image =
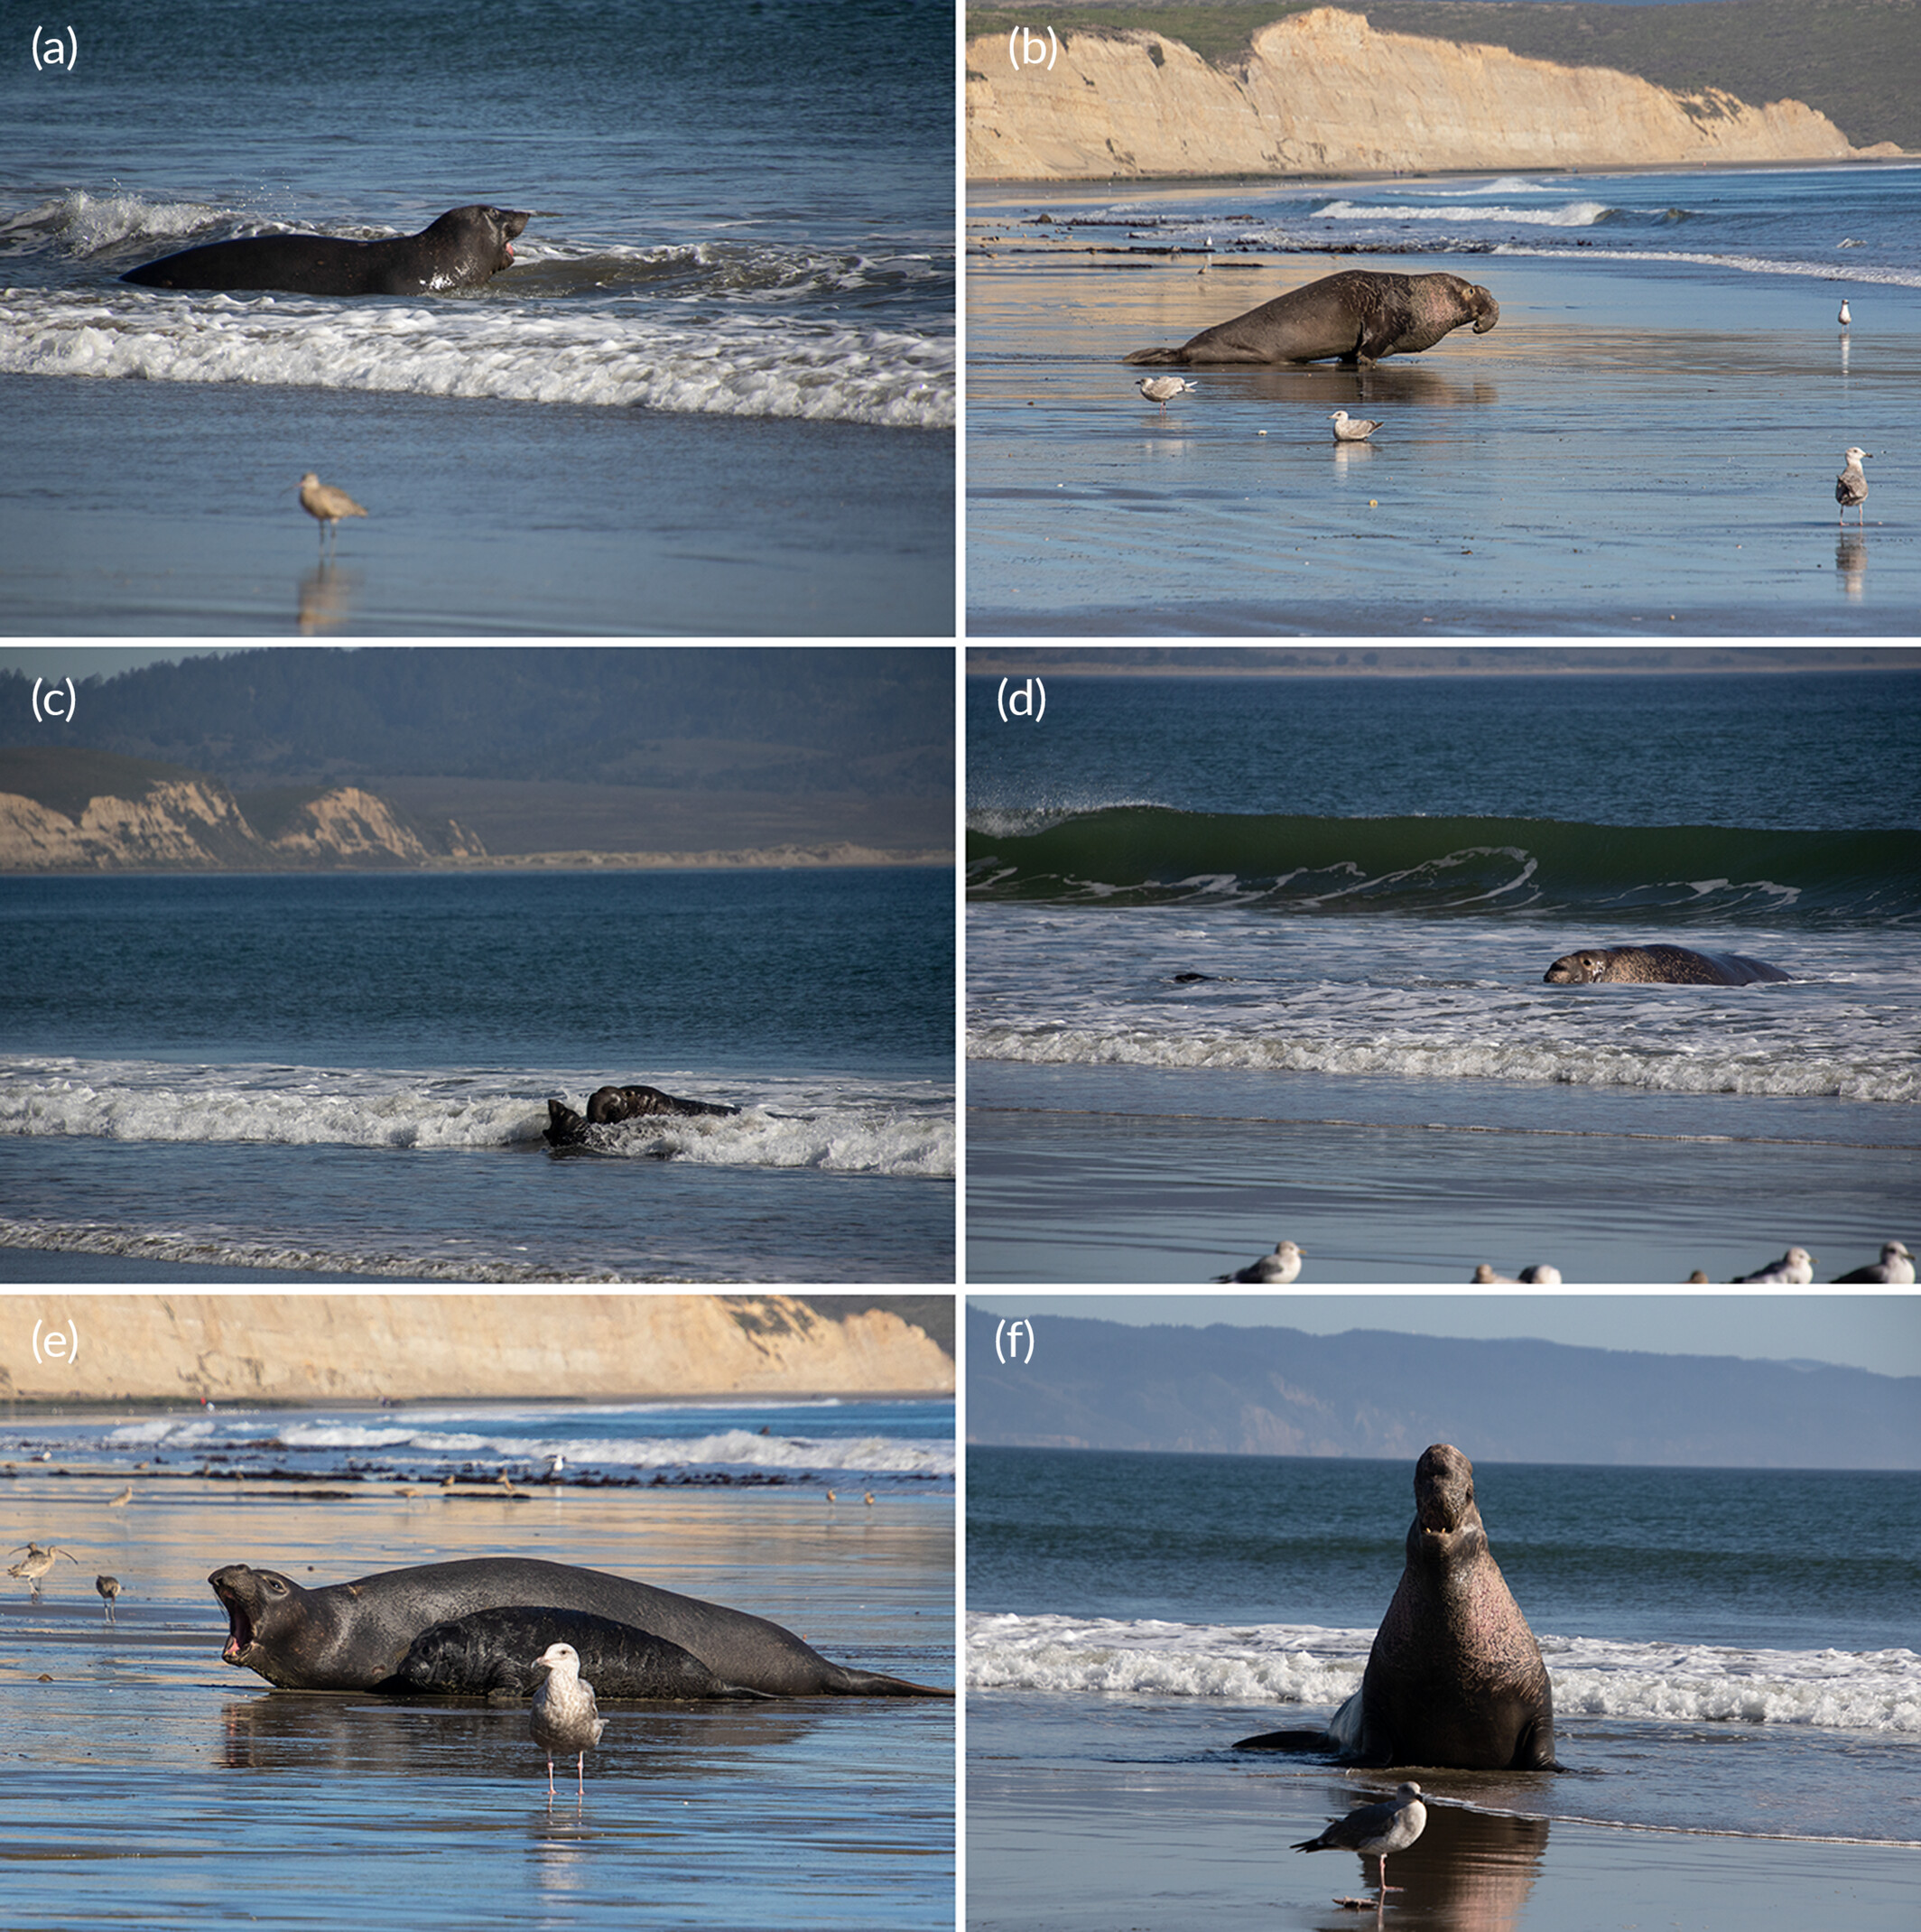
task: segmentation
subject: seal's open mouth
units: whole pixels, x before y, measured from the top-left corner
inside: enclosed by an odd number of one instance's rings
[[[221,1653],[224,1663],[238,1666],[243,1664],[246,1653],[253,1646],[255,1634],[251,1621],[238,1599],[226,1589],[216,1584],[216,1593],[229,1615],[229,1633]]]

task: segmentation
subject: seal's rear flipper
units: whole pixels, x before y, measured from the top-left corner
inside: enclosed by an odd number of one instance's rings
[[[1170,348],[1155,348],[1129,353],[1123,359],[1124,364],[1138,366],[1184,366],[1186,358],[1181,349]]]
[[[834,1667],[837,1674],[825,1688],[834,1695],[915,1696],[951,1699],[956,1695],[955,1690],[922,1686],[891,1676],[845,1667]]]
[[[1336,1748],[1334,1742],[1325,1729],[1314,1730],[1288,1730],[1259,1734],[1235,1742],[1232,1747],[1237,1750],[1314,1752],[1332,1752]]]

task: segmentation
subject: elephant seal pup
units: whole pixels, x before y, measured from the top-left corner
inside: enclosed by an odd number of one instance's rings
[[[448,211],[418,235],[363,242],[305,234],[277,235],[239,238],[191,248],[131,271],[120,278],[125,283],[169,289],[216,291],[269,290],[328,296],[413,296],[481,285],[514,263],[511,240],[522,232],[531,213],[472,204]]]
[[[1407,1535],[1406,1567],[1373,1645],[1361,1688],[1343,1704],[1324,1733],[1284,1731],[1239,1741],[1237,1749],[1334,1749],[1345,1757],[1370,1766],[1415,1764],[1480,1769],[1554,1769],[1551,1686],[1536,1643],[1492,1556],[1474,1500],[1471,1463],[1459,1449],[1442,1443],[1425,1451],[1415,1471],[1416,1515]]]
[[[782,1627],[766,1619],[604,1573],[539,1559],[500,1557],[473,1558],[383,1573],[310,1591],[281,1574],[235,1564],[214,1572],[208,1580],[230,1618],[222,1661],[253,1669],[278,1687],[300,1690],[372,1690],[395,1677],[417,1638],[432,1626],[483,1612],[532,1605],[589,1612],[655,1634],[686,1649],[720,1680],[775,1695],[951,1695],[954,1693],[834,1664]]]
[[[550,1120],[542,1137],[555,1147],[585,1143],[588,1127],[615,1125],[635,1119],[662,1115],[730,1117],[740,1112],[735,1106],[678,1098],[646,1085],[607,1086],[598,1089],[589,1099],[584,1117],[555,1100],[548,1101]]]
[[[1488,289],[1445,272],[1413,276],[1368,270],[1348,270],[1306,284],[1228,321],[1204,330],[1178,348],[1155,348],[1134,352],[1123,359],[1131,365],[1267,365],[1336,358],[1348,365],[1368,365],[1393,354],[1412,354],[1429,348],[1462,324],[1471,323],[1474,334],[1485,334],[1499,322],[1499,305]]]
[[[377,1687],[392,1695],[433,1695],[525,1700],[542,1681],[535,1659],[554,1643],[568,1644],[601,1696],[610,1700],[684,1701],[763,1697],[767,1694],[725,1683],[688,1650],[648,1631],[588,1612],[519,1605],[434,1624],[413,1640],[394,1677]]]
[[[1544,975],[1544,984],[1649,983],[1737,985],[1765,981],[1787,981],[1793,976],[1766,962],[1734,954],[1708,954],[1676,946],[1659,944],[1649,946],[1622,946],[1579,951],[1557,959]]]

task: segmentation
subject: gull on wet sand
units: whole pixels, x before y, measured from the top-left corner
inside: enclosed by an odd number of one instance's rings
[[[1381,424],[1378,421],[1350,418],[1345,410],[1339,410],[1332,413],[1330,420],[1333,425],[1333,438],[1336,442],[1366,441]]]
[[[1903,1242],[1898,1240],[1883,1243],[1879,1262],[1865,1265],[1835,1278],[1836,1285],[1858,1284],[1913,1285],[1916,1279],[1913,1257]]]
[[[1382,1899],[1389,1890],[1398,1890],[1404,1888],[1387,1886],[1385,1875],[1386,1856],[1410,1847],[1425,1831],[1426,1812],[1417,1783],[1402,1783],[1392,1799],[1359,1808],[1331,1823],[1317,1838],[1294,1844],[1295,1851],[1311,1852],[1322,1849],[1343,1849],[1379,1858],[1378,1884]]]
[[[1731,1278],[1735,1284],[1777,1284],[1807,1285],[1813,1281],[1813,1268],[1816,1259],[1803,1247],[1794,1246],[1789,1248],[1782,1258],[1746,1276]]]
[[[1255,1283],[1287,1285],[1298,1277],[1304,1251],[1289,1239],[1277,1242],[1274,1250],[1239,1270],[1212,1279],[1220,1282]]]
[[[1864,520],[1864,502],[1870,489],[1861,465],[1868,453],[1858,447],[1851,447],[1845,452],[1845,466],[1835,483],[1835,497],[1840,508],[1839,523],[1844,524],[1846,507],[1858,507],[1858,527]]]
[[[1197,389],[1198,385],[1183,378],[1165,376],[1141,378],[1137,386],[1145,398],[1158,402],[1162,414],[1165,410],[1166,402],[1186,391]]]
[[[553,1761],[555,1752],[577,1754],[577,1790],[584,1798],[584,1754],[599,1742],[606,1723],[599,1714],[592,1686],[579,1678],[580,1658],[573,1647],[562,1642],[551,1645],[533,1667],[545,1675],[533,1699],[530,1719],[532,1736],[547,1753],[550,1782],[550,1802],[554,1795]]]
[[[1844,298],[1841,305],[1837,319],[1840,327],[1846,328],[1852,323],[1848,301]]]
[[[103,1600],[104,1621],[110,1623],[116,1621],[115,1607],[116,1601],[122,1589],[121,1582],[113,1575],[97,1575],[95,1582],[96,1589]]]
[[[299,491],[301,506],[320,523],[320,534],[323,544],[330,531],[336,531],[339,521],[345,516],[367,516],[368,513],[343,490],[320,483],[316,473],[310,470],[301,478]]]

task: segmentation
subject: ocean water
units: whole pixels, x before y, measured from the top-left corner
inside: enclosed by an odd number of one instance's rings
[[[831,1657],[938,1686],[952,1682],[954,1568],[951,1404],[586,1405],[531,1402],[298,1409],[149,1408],[11,1418],[9,1507],[42,1539],[69,1547],[34,1603],[15,1582],[0,1605],[0,1705],[24,1746],[7,1805],[8,1925],[61,1929],[101,1918],[170,1928],[233,1919],[291,1928],[355,1923],[379,1899],[421,1927],[633,1926],[637,1906],[650,1924],[729,1928],[951,1927],[954,1896],[954,1705],[938,1698],[602,1706],[607,1731],[587,1761],[584,1801],[570,1787],[552,1805],[524,1707],[281,1691],[219,1658],[227,1622],[205,1580],[219,1565],[242,1561],[322,1584],[414,1565],[495,1554],[538,1556],[635,1577],[779,1621]],[[487,1482],[500,1470],[533,1481],[517,1497],[437,1487],[436,1470]],[[840,1471],[876,1497],[828,1505],[821,1490]],[[125,1586],[109,1627],[91,1581],[113,1573]],[[543,1461],[566,1454],[564,1481],[543,1480]]]
[[[929,1],[592,8],[534,4],[495,23],[444,1],[400,14],[362,0],[293,16],[208,0],[165,14],[118,5],[80,20],[71,70],[39,72],[23,57],[0,82],[0,376],[22,437],[7,498],[10,624],[50,630],[352,628],[685,631],[951,630],[955,396],[951,12]],[[121,284],[125,270],[184,248],[239,235],[302,230],[362,240],[418,231],[448,209],[477,201],[534,210],[508,270],[480,289],[426,300],[170,293]],[[373,513],[342,537],[339,567],[320,582],[292,575],[315,544],[294,489],[305,469],[344,485]]]
[[[1898,163],[1288,182],[976,187],[970,194],[968,607],[970,634],[1208,634],[1907,635],[1921,600],[1921,553],[1904,512],[1921,413],[1921,167]],[[1412,274],[1448,270],[1489,288],[1502,307],[1497,329],[1361,370],[1322,365],[1187,371],[1198,388],[1160,412],[1136,395],[1129,351],[1170,345],[1323,275],[1355,267]],[[1851,444],[1870,451],[1866,528],[1838,530],[1833,484]],[[1326,418],[1337,407],[1383,423],[1371,443],[1334,448]]]
[[[444,1279],[952,1280],[954,1171],[951,877],[943,871],[878,868],[673,874],[134,878],[14,880],[0,905],[0,1233],[16,1278],[83,1279],[92,1257],[107,1279],[143,1263]],[[580,1108],[595,1086],[635,1082],[740,1107],[739,1116],[639,1122],[589,1150],[552,1154],[541,1140],[550,1097]]]
[[[1293,1238],[1308,1252],[1307,1280],[1465,1281],[1481,1262],[1508,1276],[1544,1261],[1585,1281],[1727,1280],[1805,1245],[1831,1280],[1902,1233],[1921,1203],[1921,791],[1876,748],[1921,724],[1921,675],[1870,673],[1369,679],[1052,677],[1042,723],[999,723],[997,679],[969,681],[969,1278],[1203,1281]],[[1548,964],[1576,947],[1662,943],[1768,961],[1792,981],[1724,988],[1545,985]]]
[[[1558,1775],[1422,1770],[1435,1868],[1409,1862],[1397,1883],[1517,1888],[1502,1922],[1552,1925],[1611,1922],[1639,1870],[1678,1850],[1675,1872],[1656,1877],[1677,1924],[1721,1925],[1715,1909],[1694,1909],[1685,1876],[1728,1838],[1744,1847],[1727,1876],[1737,1890],[1775,1866],[1824,1869],[1816,1844],[1914,1848],[1920,1840],[1907,1788],[1921,1714],[1916,1558],[1921,1482],[1913,1473],[1476,1465],[1476,1492],[1493,1552],[1542,1649],[1554,1687]],[[1324,1760],[1231,1751],[1237,1738],[1322,1722],[1359,1686],[1373,1636],[1399,1577],[1412,1488],[1408,1463],[1043,1451],[970,1445],[968,1456],[969,1918],[973,1924],[1015,1924],[1042,1881],[1036,1840],[1052,1834],[1053,1868],[1090,1911],[1160,1923],[1189,1833],[1199,1831],[1232,1883],[1297,1892],[1357,1874],[1279,1869],[1275,1850],[1343,1808]],[[1586,1843],[1585,1826],[1608,1832],[1600,1889],[1563,1918],[1545,1890],[1562,1846]],[[1784,1891],[1740,1899],[1749,1924],[1806,1925],[1834,1910]],[[1898,1924],[1883,1900],[1837,1890],[1876,1924]],[[1103,1828],[1129,1834],[1101,1865],[1089,1853]],[[1833,1859],[1838,1886],[1869,1867]],[[1103,1789],[1105,1820],[1080,1799]]]

